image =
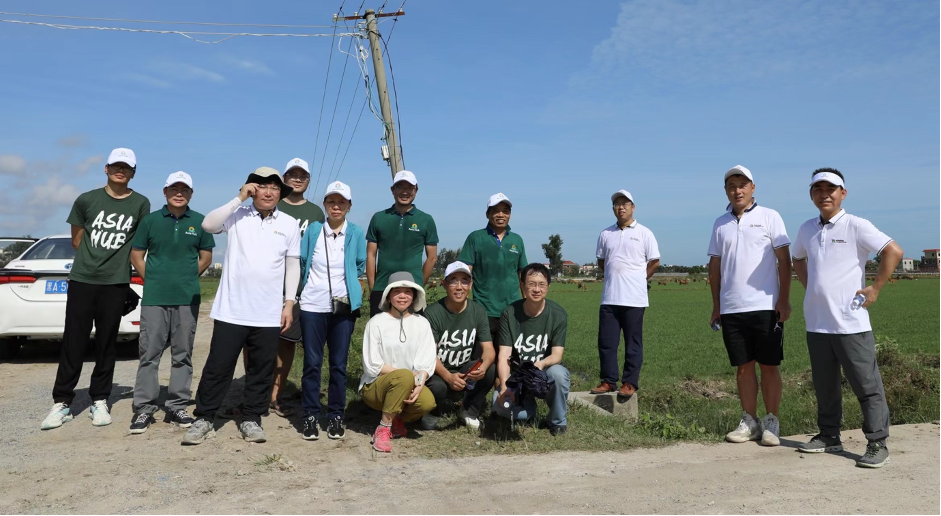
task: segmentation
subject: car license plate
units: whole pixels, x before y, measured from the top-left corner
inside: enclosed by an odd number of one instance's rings
[[[68,287],[68,280],[47,280],[45,287],[45,294],[66,294]]]

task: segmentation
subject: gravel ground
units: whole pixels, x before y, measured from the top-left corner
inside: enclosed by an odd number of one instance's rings
[[[245,444],[231,421],[222,425],[215,438],[195,447],[180,447],[181,429],[158,421],[143,435],[128,434],[136,359],[125,356],[117,365],[112,398],[114,424],[95,429],[88,418],[88,382],[93,363],[86,362],[74,407],[78,417],[57,430],[39,431],[39,424],[51,405],[51,390],[57,366],[57,345],[45,344],[26,349],[17,362],[0,364],[0,496],[0,513],[482,513],[738,513],[939,513],[939,428],[935,423],[893,427],[889,445],[893,462],[879,471],[854,468],[854,460],[866,447],[859,430],[844,432],[846,451],[840,454],[802,455],[793,448],[808,436],[782,438],[782,446],[680,444],[666,448],[613,453],[559,453],[525,456],[492,456],[458,459],[423,459],[413,455],[407,440],[396,440],[392,455],[372,453],[367,433],[348,431],[346,441],[303,441],[289,421],[271,415],[263,421],[269,441],[263,444]],[[211,321],[202,313],[194,358],[197,379],[208,350]],[[230,393],[230,402],[241,394],[238,380]],[[161,371],[163,386],[168,380],[168,364]]]

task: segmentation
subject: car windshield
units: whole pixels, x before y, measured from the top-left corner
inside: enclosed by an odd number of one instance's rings
[[[22,260],[30,260],[63,259],[70,260],[75,258],[76,251],[73,248],[70,239],[66,238],[51,238],[40,241],[36,244],[23,255]]]

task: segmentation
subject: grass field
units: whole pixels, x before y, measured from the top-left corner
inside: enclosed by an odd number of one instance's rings
[[[737,424],[741,411],[735,388],[734,369],[729,366],[720,332],[712,332],[707,322],[712,309],[709,288],[703,283],[654,285],[645,317],[644,344],[645,357],[638,396],[640,420],[633,426],[618,418],[600,416],[587,409],[572,407],[569,413],[569,433],[554,439],[546,431],[526,428],[511,431],[502,422],[486,427],[479,435],[452,424],[444,432],[423,432],[423,438],[414,440],[414,452],[429,456],[450,456],[486,453],[520,453],[559,450],[605,450],[657,445],[678,440],[718,441]],[[919,279],[886,286],[870,313],[879,350],[879,359],[894,424],[925,422],[939,419],[939,279]],[[783,434],[816,433],[816,410],[806,346],[802,305],[804,290],[796,280],[792,286],[792,315],[785,327],[785,359],[781,368],[785,388],[780,416]],[[597,316],[601,291],[601,283],[586,283],[587,290],[579,289],[573,284],[552,284],[549,297],[564,306],[569,316],[567,343],[563,364],[571,371],[572,391],[587,390],[598,383]],[[349,425],[374,426],[379,416],[364,406],[354,391],[362,372],[361,342],[366,317],[358,320],[349,358]],[[860,428],[862,423],[858,402],[844,381],[844,428]],[[291,396],[300,384],[302,353],[297,354],[286,395]]]

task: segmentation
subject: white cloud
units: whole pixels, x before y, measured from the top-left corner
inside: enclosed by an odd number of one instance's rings
[[[26,160],[20,156],[5,154],[0,156],[0,175],[21,176],[25,174],[26,170]]]
[[[249,59],[238,58],[231,56],[223,56],[223,62],[233,68],[243,71],[256,74],[265,75],[274,75],[274,72],[264,63],[260,61]]]
[[[71,148],[86,147],[89,142],[87,134],[83,133],[74,133],[61,138],[56,142],[60,147]]]
[[[138,83],[146,86],[163,89],[169,88],[173,86],[171,82],[145,74],[132,72],[127,72],[116,75],[116,78]]]
[[[173,61],[161,61],[150,65],[151,69],[172,79],[187,81],[205,81],[219,83],[225,82],[226,78],[220,73],[188,63]]]
[[[97,155],[86,158],[75,165],[75,169],[78,174],[82,175],[86,174],[91,167],[97,164],[101,164],[105,161],[105,157],[102,155]]]

